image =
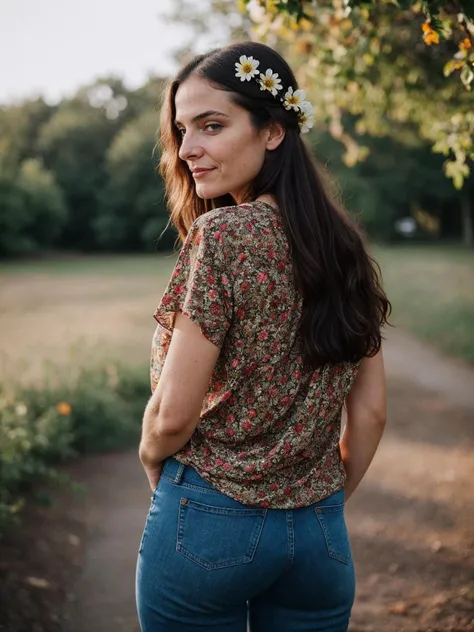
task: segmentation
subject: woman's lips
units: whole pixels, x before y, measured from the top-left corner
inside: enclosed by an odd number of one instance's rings
[[[193,178],[198,179],[199,179],[205,176],[214,170],[214,168],[210,168],[212,169],[197,169],[192,172]]]

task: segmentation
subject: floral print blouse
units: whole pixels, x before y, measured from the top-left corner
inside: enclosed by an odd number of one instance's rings
[[[327,364],[316,371],[304,365],[298,327],[303,299],[294,285],[289,248],[278,211],[261,201],[210,210],[194,221],[179,255],[174,271],[154,316],[158,323],[153,340],[151,362],[152,390],[157,386],[171,340],[175,312],[181,311],[200,326],[202,333],[221,350],[202,405],[200,420],[191,439],[175,456],[178,461],[191,466],[215,488],[246,505],[286,509],[307,506],[332,494],[344,486],[345,474],[339,450],[341,411],[358,369],[358,363]]]

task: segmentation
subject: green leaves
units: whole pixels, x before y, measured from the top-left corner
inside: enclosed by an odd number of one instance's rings
[[[126,366],[108,365],[104,367],[76,368],[76,378],[71,380],[72,371],[67,375],[58,371],[50,377],[51,381],[36,388],[26,388],[19,383],[12,385],[1,384],[0,393],[0,537],[3,530],[17,522],[19,513],[30,500],[38,500],[38,494],[45,496],[40,487],[63,481],[55,468],[56,464],[80,453],[110,450],[132,445],[138,441],[141,416],[149,394],[149,379],[146,371]]]
[[[467,65],[465,65],[462,69],[460,74],[460,78],[465,87],[469,90],[471,90],[471,84],[474,78],[474,73],[472,69]]]
[[[336,137],[346,146],[348,164],[353,164],[363,156],[355,150],[355,141],[341,127],[342,112],[357,116],[359,129],[371,135],[390,134],[394,123],[402,123],[417,132],[420,139],[430,141],[434,151],[442,150],[448,158],[445,173],[458,188],[469,174],[469,164],[474,158],[472,126],[468,119],[472,106],[471,88],[474,82],[474,31],[472,2],[460,2],[452,6],[440,1],[387,0],[357,1],[320,0],[317,4],[309,0],[281,2],[269,0],[259,0],[266,12],[250,13],[256,19],[255,36],[274,45],[278,41],[278,48],[297,70],[297,79],[315,105],[315,121],[326,121]],[[455,122],[458,114],[461,122]]]
[[[444,169],[447,177],[451,178],[456,189],[461,189],[463,185],[464,179],[468,177],[469,173],[469,169],[467,165],[461,160],[457,160],[451,161],[446,161]]]

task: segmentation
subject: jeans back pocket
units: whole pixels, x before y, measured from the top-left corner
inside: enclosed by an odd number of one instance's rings
[[[207,570],[212,570],[251,562],[255,553],[263,526],[266,514],[266,509],[239,509],[211,506],[181,497],[179,516],[177,543],[177,551]]]
[[[335,505],[326,505],[318,506],[314,508],[315,513],[321,527],[324,537],[329,557],[337,560],[345,564],[349,564],[351,557],[351,549],[344,516],[344,503]]]

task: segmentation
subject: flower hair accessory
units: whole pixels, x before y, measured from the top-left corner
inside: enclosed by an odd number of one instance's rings
[[[258,84],[261,91],[269,91],[273,96],[278,98],[286,110],[293,110],[298,114],[299,124],[301,133],[307,133],[313,126],[314,109],[311,103],[306,100],[306,93],[299,89],[295,90],[290,85],[283,97],[279,95],[279,91],[283,90],[280,77],[271,69],[267,69],[264,74],[258,70],[260,63],[258,60],[251,56],[242,55],[235,64],[236,71],[235,76],[240,78],[241,82],[255,80]]]

